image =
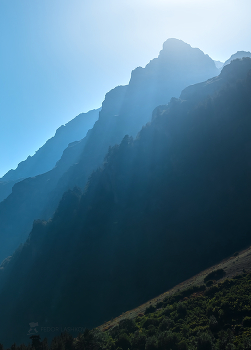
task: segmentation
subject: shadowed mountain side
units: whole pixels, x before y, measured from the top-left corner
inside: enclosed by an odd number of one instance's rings
[[[237,59],[233,61],[225,67],[223,69],[220,75],[216,77],[205,82],[200,83],[189,86],[183,90],[180,96],[180,100],[188,100],[191,105],[215,93],[227,85],[235,85],[238,80],[242,80],[246,77],[247,73],[250,69],[250,58],[242,58],[241,60]]]
[[[129,136],[124,137],[121,144],[110,148],[103,167],[95,171],[90,178],[84,194],[78,189],[65,193],[52,220],[47,222],[37,221],[27,241],[2,268],[0,282],[0,340],[5,343],[25,341],[29,321],[36,321],[43,327],[52,326],[65,327],[75,325],[86,327],[96,326],[111,318],[148,300],[251,243],[250,228],[251,221],[250,210],[251,143],[250,139],[251,125],[251,59],[246,70],[246,77],[242,80],[236,77],[236,83],[229,84],[226,79],[217,93],[193,103],[188,100],[172,99],[169,105],[155,108],[153,122],[143,128],[135,141]],[[223,70],[223,76],[231,71],[231,65]],[[207,85],[197,85],[197,89],[206,89]],[[245,65],[247,61],[241,60],[239,66]]]
[[[0,202],[6,198],[11,192],[13,185],[17,182],[19,182],[23,179],[45,173],[51,170],[55,166],[57,161],[61,158],[63,152],[69,143],[81,140],[86,134],[89,129],[91,129],[98,118],[100,109],[96,109],[79,115],[64,125],[57,129],[55,135],[44,144],[33,156],[29,156],[26,160],[21,162],[15,170],[8,171],[0,180]]]
[[[14,186],[13,191],[9,198],[0,205],[0,230],[1,234],[0,245],[0,260],[13,253],[17,246],[26,239],[34,219],[47,219],[52,216],[64,192],[76,185],[84,189],[87,179],[96,168],[102,164],[109,147],[121,142],[125,134],[136,136],[141,127],[151,120],[152,112],[157,105],[168,103],[172,96],[179,96],[182,89],[190,84],[202,81],[218,74],[218,72],[213,61],[201,51],[179,40],[169,39],[164,44],[158,58],[153,59],[145,68],[138,68],[132,72],[131,79],[128,86],[119,86],[107,93],[100,112],[99,119],[88,133],[86,138],[77,145],[77,155],[73,155],[75,146],[66,151],[62,158],[57,164],[56,168],[45,174],[19,183],[17,187]],[[71,157],[66,156],[70,151]],[[66,165],[64,163],[67,158]]]

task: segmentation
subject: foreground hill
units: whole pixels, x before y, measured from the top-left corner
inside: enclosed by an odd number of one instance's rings
[[[159,295],[143,304],[132,310],[129,310],[96,328],[102,331],[106,331],[118,326],[120,322],[126,319],[135,319],[140,314],[145,314],[149,309],[158,308],[159,304],[169,297],[175,295],[173,294],[179,295],[184,293],[188,294],[188,290],[194,293],[199,290],[204,283],[208,287],[210,287],[218,282],[223,282],[227,279],[231,279],[244,274],[251,272],[251,247],[250,247],[240,252],[235,252],[232,256],[205,270],[187,280],[180,283],[174,287],[160,295]]]
[[[57,129],[55,135],[44,144],[33,156],[29,156],[26,160],[21,162],[15,170],[8,171],[0,180],[0,202],[6,198],[10,194],[15,183],[19,182],[23,179],[35,176],[47,172],[53,168],[61,157],[63,152],[68,145],[70,143],[81,140],[86,134],[89,129],[91,129],[98,118],[100,109],[96,109],[79,115],[64,125]]]
[[[82,348],[103,349],[121,349],[164,350],[168,349],[177,350],[225,350],[232,349],[247,350],[251,348],[251,310],[250,303],[251,281],[251,272],[237,275],[231,279],[226,279],[219,283],[211,282],[195,287],[191,287],[167,296],[156,305],[148,307],[144,313],[140,313],[134,318],[124,318],[114,327],[101,333],[97,330],[87,331],[72,342],[72,347],[76,349]],[[63,343],[63,337],[53,340],[57,344]]]
[[[172,99],[168,106],[160,106],[154,111],[152,123],[143,128],[136,139],[126,136],[119,145],[110,148],[104,166],[93,173],[89,180],[84,195],[79,188],[65,193],[53,218],[49,222],[37,221],[25,245],[17,251],[11,259],[3,264],[0,282],[0,307],[2,315],[0,323],[0,339],[7,344],[25,339],[28,324],[33,321],[44,327],[67,327],[73,324],[86,327],[94,327],[126,310],[131,309],[214,264],[235,251],[250,244],[250,172],[251,92],[251,59],[234,60],[223,69],[219,77],[186,89],[180,94],[187,99]]]
[[[90,331],[86,330],[75,339],[70,334],[64,333],[55,337],[49,347],[45,338],[41,344],[44,350],[64,349],[71,350],[85,349],[106,350],[127,349],[134,350],[164,350],[168,349],[185,350],[211,350],[234,349],[247,350],[251,348],[251,310],[250,303],[251,281],[251,247],[243,252],[237,253],[232,257],[186,281],[145,304],[114,319],[102,326]],[[16,350],[25,350],[30,348],[23,345]],[[36,331],[41,334],[42,328],[38,326]]]
[[[136,136],[141,127],[151,120],[152,112],[157,105],[168,103],[172,96],[178,97],[182,89],[191,84],[202,81],[219,74],[212,59],[201,51],[179,40],[169,39],[164,43],[163,48],[158,57],[150,62],[144,69],[140,67],[133,71],[129,85],[119,86],[107,93],[100,112],[98,121],[83,140],[69,145],[55,167],[51,171],[33,178],[28,178],[14,185],[11,195],[0,204],[0,261],[12,254],[19,244],[25,241],[32,227],[34,219],[48,219],[53,215],[64,192],[69,189],[78,186],[83,190],[90,175],[97,167],[101,166],[109,147],[121,142],[126,134]]]

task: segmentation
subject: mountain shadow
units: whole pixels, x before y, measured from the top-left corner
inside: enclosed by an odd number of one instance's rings
[[[41,327],[94,327],[113,317],[146,301],[251,243],[250,229],[251,219],[250,215],[251,131],[251,58],[234,61],[223,69],[219,77],[183,90],[180,99],[172,99],[167,106],[159,106],[154,110],[152,122],[143,128],[135,140],[126,135],[120,144],[110,148],[103,165],[92,174],[84,192],[76,188],[65,193],[52,219],[47,222],[36,221],[27,242],[7,261],[2,265],[0,283],[0,307],[1,311],[0,332],[1,342],[8,344],[25,340],[29,322],[38,322]],[[48,337],[42,330],[40,335]]]
[[[158,57],[154,59],[144,68],[138,68],[133,71],[128,86],[118,86],[106,94],[98,120],[93,127],[81,141],[69,145],[58,162],[55,168],[45,174],[23,180],[14,185],[11,195],[0,204],[0,260],[12,254],[19,244],[25,241],[32,227],[34,219],[49,219],[53,214],[64,192],[77,186],[83,190],[90,175],[97,167],[101,166],[109,147],[119,143],[126,134],[135,137],[142,126],[151,120],[152,111],[158,104],[167,104],[172,96],[178,97],[181,91],[187,86],[205,80],[218,74],[218,71],[212,59],[201,51],[179,40],[169,39],[164,43],[163,48]]]

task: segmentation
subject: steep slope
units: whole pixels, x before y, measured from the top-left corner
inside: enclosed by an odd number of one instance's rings
[[[77,347],[109,349],[119,347],[123,349],[160,350],[170,349],[177,350],[220,350],[231,349],[246,350],[250,349],[251,319],[250,295],[251,287],[251,271],[237,275],[233,278],[222,280],[217,283],[211,280],[198,286],[192,286],[181,291],[166,293],[166,297],[161,300],[156,304],[149,306],[144,313],[140,312],[137,317],[131,319],[125,316],[116,327],[111,328],[101,333],[96,329],[80,335],[73,343]]]
[[[14,170],[8,171],[0,180],[0,202],[6,198],[11,192],[13,185],[23,179],[35,176],[50,171],[55,166],[57,161],[61,158],[63,152],[70,142],[79,141],[84,138],[88,130],[91,129],[98,118],[100,109],[96,109],[79,115],[64,125],[57,129],[55,135],[44,144],[33,156],[29,156],[26,160],[18,164],[18,167]]]
[[[187,280],[161,295],[134,309],[128,311],[93,330],[78,328],[81,333],[74,339],[71,334],[63,333],[63,329],[50,328],[46,329],[47,333],[54,332],[54,337],[49,347],[45,338],[41,341],[44,350],[63,348],[74,350],[85,349],[97,349],[112,350],[118,348],[134,350],[151,350],[165,350],[171,347],[175,350],[186,350],[190,349],[197,350],[218,350],[236,348],[241,350],[250,348],[251,320],[250,296],[251,284],[251,247],[243,252],[235,253],[233,257],[225,260],[218,265],[214,266]],[[31,329],[32,334],[44,332],[44,328],[38,325],[35,331]],[[29,345],[14,348],[18,350],[30,350]],[[68,326],[67,331],[73,330]]]
[[[251,272],[251,246],[249,248],[239,252],[236,252],[231,256],[205,270],[202,271],[196,275],[178,284],[169,290],[160,295],[156,296],[145,303],[132,310],[128,310],[124,313],[99,326],[98,329],[104,331],[112,328],[118,326],[120,322],[126,319],[135,319],[140,314],[145,314],[149,308],[153,308],[157,309],[160,303],[164,301],[167,298],[174,295],[175,293],[181,296],[187,293],[188,295],[188,290],[193,293],[199,290],[200,287],[205,283],[209,287],[210,287],[217,282],[223,282],[227,279],[231,279],[244,274]]]
[[[144,68],[138,68],[132,72],[131,79],[128,86],[119,86],[107,93],[100,114],[99,119],[84,139],[66,149],[62,157],[55,168],[51,171],[33,178],[25,179],[14,186],[12,193],[7,199],[0,204],[0,260],[12,254],[18,245],[26,239],[32,227],[33,219],[49,219],[53,214],[63,193],[76,185],[84,189],[88,178],[95,169],[102,164],[109,147],[121,142],[125,134],[135,136],[142,126],[151,120],[152,111],[158,104],[167,104],[172,96],[178,96],[183,88],[190,84],[202,81],[218,74],[218,72],[213,61],[199,49],[195,49],[179,40],[169,39],[164,44],[158,58],[154,59]]]
[[[234,62],[224,68],[219,78],[221,83],[212,95],[204,94],[198,102],[195,95],[212,84],[219,84],[215,78],[205,84],[190,87],[193,94],[185,100],[172,99],[168,106],[157,107],[152,123],[143,128],[135,141],[127,135],[119,146],[115,146],[109,150],[104,166],[92,174],[84,194],[78,189],[65,193],[53,218],[48,222],[36,221],[29,239],[2,268],[1,275],[0,307],[2,315],[0,323],[0,338],[4,343],[25,340],[28,324],[33,321],[44,327],[65,327],[74,325],[92,327],[144,302],[217,262],[227,256],[251,243],[250,230],[250,179],[251,165],[250,161],[251,103],[251,59],[242,59]],[[234,71],[247,73],[240,76]]]

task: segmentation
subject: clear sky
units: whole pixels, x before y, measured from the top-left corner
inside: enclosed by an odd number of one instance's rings
[[[116,86],[129,83],[131,70],[139,66],[145,66],[152,58],[157,57],[164,41],[169,38],[178,38],[188,43],[193,47],[198,47],[214,59],[224,61],[238,50],[251,51],[251,26],[250,22],[251,0],[87,0],[0,0],[0,176],[11,168],[15,168],[20,161],[31,155],[49,138],[53,136],[56,129],[80,113],[100,107],[106,92]]]

